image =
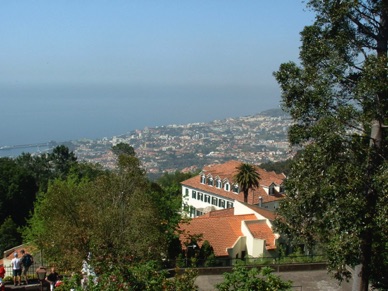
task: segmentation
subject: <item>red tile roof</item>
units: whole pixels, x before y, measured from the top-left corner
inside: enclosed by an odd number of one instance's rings
[[[266,250],[272,250],[276,248],[275,243],[276,237],[272,230],[267,224],[265,220],[258,220],[255,214],[234,215],[235,208],[231,208],[227,209],[208,212],[202,216],[191,219],[188,223],[184,223],[180,224],[180,230],[184,230],[184,234],[181,235],[180,239],[184,248],[184,242],[187,242],[188,235],[197,235],[202,234],[201,240],[197,242],[200,247],[205,240],[209,241],[213,248],[216,256],[228,256],[227,249],[233,247],[238,238],[244,235],[241,230],[241,226],[243,221],[245,222],[249,230],[254,238],[266,240]],[[249,205],[245,203],[243,204],[255,212],[270,220],[274,220],[275,214],[272,212],[253,205]]]
[[[275,244],[275,240],[276,238],[272,230],[267,224],[265,220],[258,220],[254,221],[247,221],[246,223],[249,230],[254,238],[260,239],[264,239],[266,242],[266,249],[268,250],[272,250],[276,248]]]
[[[260,188],[249,191],[248,200],[249,204],[259,204],[259,197],[262,197],[262,201],[263,203],[275,201],[284,198],[284,194],[281,194],[275,191],[274,195],[268,195],[262,186],[268,187],[273,183],[277,185],[281,185],[285,177],[283,174],[277,174],[274,172],[268,172],[264,169],[258,168],[258,172],[260,176]],[[215,194],[223,197],[242,202],[244,201],[244,196],[243,192],[235,193],[231,190],[229,191],[205,184],[201,184],[201,174],[181,182],[182,185],[202,191]],[[242,163],[234,159],[223,164],[217,164],[205,166],[202,171],[205,175],[212,175],[213,179],[219,177],[221,180],[228,179],[232,186],[234,177],[237,172],[236,166],[237,167]]]
[[[210,173],[214,179],[217,175],[222,179],[227,178],[232,184],[234,176],[237,172],[237,167],[241,165],[242,162],[235,160],[231,160],[222,164],[214,164],[203,167],[203,171],[206,175]],[[264,186],[268,186],[274,183],[279,185],[282,184],[285,177],[283,174],[277,174],[274,172],[268,172],[265,170],[257,167],[260,175],[260,184]]]
[[[223,210],[219,211],[224,212],[225,216],[220,216],[217,214],[204,215],[193,219],[187,224],[181,224],[180,229],[185,230],[187,234],[195,235],[196,234],[203,234],[202,240],[197,243],[200,247],[206,239],[210,243],[214,250],[215,256],[228,256],[227,249],[228,248],[232,247],[238,238],[243,235],[241,231],[241,221],[256,220],[256,216],[254,214],[242,215],[234,215]],[[184,242],[187,236],[181,235],[181,242]]]
[[[224,209],[215,211],[211,211],[206,213],[202,216],[200,217],[209,217],[226,216],[233,216],[234,214],[234,208],[226,208],[228,209]]]
[[[276,217],[276,213],[260,207],[256,205],[252,205],[245,203],[244,204],[245,206],[260,214],[261,215],[271,221],[274,221]]]

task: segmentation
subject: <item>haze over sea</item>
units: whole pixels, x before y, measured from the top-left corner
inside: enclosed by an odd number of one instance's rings
[[[260,88],[203,88],[177,87],[173,88],[163,87],[106,87],[96,86],[92,88],[78,87],[65,88],[49,86],[25,89],[15,88],[2,89],[3,94],[9,97],[10,106],[7,110],[1,109],[0,125],[1,139],[0,146],[11,145],[22,145],[47,142],[53,140],[59,142],[87,138],[93,139],[123,134],[135,129],[173,124],[184,124],[194,122],[206,122],[214,120],[255,114],[263,110],[278,107],[280,98],[272,96],[260,96]],[[54,96],[62,98],[51,98]]]
[[[123,134],[135,129],[173,124],[184,124],[251,115],[279,106],[280,90],[272,74],[283,63],[291,60],[297,62],[300,43],[300,32],[304,26],[312,23],[313,15],[307,11],[303,1],[278,0],[270,1],[201,0],[193,1],[169,0],[163,1],[125,0],[109,1],[102,0],[84,1],[37,0],[33,1],[3,1],[0,11],[0,147],[56,141],[60,142],[85,138],[94,139]]]

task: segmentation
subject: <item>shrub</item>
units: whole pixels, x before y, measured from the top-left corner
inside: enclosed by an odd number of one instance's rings
[[[267,267],[263,267],[260,271],[256,268],[252,268],[250,269],[246,267],[241,263],[237,263],[233,269],[232,273],[225,273],[223,282],[216,285],[217,290],[222,291],[259,291],[263,290],[270,291],[274,291],[291,290],[292,282],[290,281],[284,281],[279,277],[272,274],[273,269]]]

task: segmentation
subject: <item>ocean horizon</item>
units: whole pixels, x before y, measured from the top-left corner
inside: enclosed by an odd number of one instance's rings
[[[83,139],[97,139],[122,135],[137,129],[175,124],[185,124],[197,122],[209,122],[228,118],[252,115],[271,108],[278,108],[279,98],[268,97],[258,88],[218,88],[166,87],[162,86],[150,87],[137,86],[131,87],[98,87],[93,88],[83,87],[55,87],[51,86],[27,88],[1,86],[0,90],[2,107],[0,109],[0,147],[44,143],[51,141],[62,142]]]

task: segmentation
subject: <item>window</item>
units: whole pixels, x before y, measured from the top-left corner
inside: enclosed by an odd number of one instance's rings
[[[185,195],[188,196],[189,194],[189,189],[187,187],[185,190]]]
[[[205,196],[205,201],[203,202],[210,203],[210,196],[206,194],[205,194],[204,198]]]
[[[224,208],[225,208],[225,200],[223,199],[219,199],[218,202],[218,206]]]
[[[196,211],[195,207],[191,206],[190,207],[190,217],[194,217],[196,212]]]
[[[273,195],[274,193],[274,188],[273,184],[269,186],[269,195]]]
[[[236,183],[234,186],[233,184],[233,192],[235,193],[239,193],[240,191],[239,192],[239,187]]]
[[[196,216],[200,216],[204,214],[200,211],[196,210]]]
[[[202,192],[198,192],[198,200],[203,201],[203,193]]]
[[[217,179],[216,182],[216,186],[217,188],[221,188],[222,187],[222,183],[220,179]]]
[[[231,202],[227,202],[227,208],[233,208],[233,203]]]
[[[211,178],[208,178],[207,182],[209,183],[206,183],[210,186],[213,186],[214,185],[213,182],[214,181],[213,178],[209,177]]]
[[[218,200],[216,197],[212,197],[212,204],[216,206],[217,206],[218,202],[217,204]]]
[[[205,184],[206,180],[206,179],[205,175],[201,175],[201,181],[199,181],[203,184]]]
[[[224,187],[225,190],[228,191],[230,190],[230,184],[228,183],[226,183]]]
[[[196,199],[196,191],[192,190],[192,198],[195,199]]]
[[[284,193],[284,188],[285,190],[284,185],[280,185],[279,193],[280,191],[280,193]]]

